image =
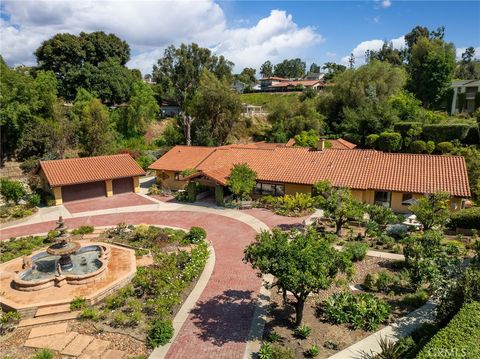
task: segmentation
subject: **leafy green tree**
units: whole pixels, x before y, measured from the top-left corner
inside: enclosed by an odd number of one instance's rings
[[[305,75],[306,67],[306,63],[299,58],[293,59],[286,59],[281,62],[274,67],[274,75],[279,77],[288,78],[301,78]]]
[[[102,32],[85,33],[81,32],[78,36],[66,33],[57,34],[42,43],[35,53],[39,69],[53,72],[57,78],[59,95],[68,100],[72,100],[76,97],[77,88],[81,87],[96,92],[99,97],[106,102],[113,103],[119,103],[126,100],[125,95],[128,91],[125,87],[132,75],[131,71],[124,66],[130,58],[130,49],[128,44],[112,34],[106,34]]]
[[[179,104],[183,111],[180,117],[182,122],[186,144],[191,146],[191,130],[192,124],[195,118],[189,112],[188,105],[192,100],[200,84],[201,76],[204,70],[211,72],[219,79],[230,79],[233,63],[227,60],[222,56],[212,55],[209,49],[199,47],[197,44],[193,43],[189,45],[181,44],[179,49],[172,45],[165,50],[163,57],[159,59],[153,70],[153,78],[162,88],[164,94],[173,99]]]
[[[409,210],[416,216],[418,221],[422,224],[424,230],[426,231],[436,227],[443,227],[449,216],[449,203],[450,195],[445,192],[439,192],[429,195],[423,196],[415,203],[409,206]]]
[[[253,85],[256,81],[256,69],[252,68],[244,68],[241,73],[237,76],[238,80],[248,85]]]
[[[404,36],[406,45],[407,45],[407,49],[411,52],[411,51],[413,47],[417,42],[420,38],[427,38],[427,40],[430,36],[430,32],[428,28],[420,26],[417,26],[414,28],[408,33]]]
[[[0,184],[0,194],[4,200],[8,203],[12,203],[17,204],[26,196],[26,191],[23,185],[20,181],[16,181],[7,179],[1,179]]]
[[[387,152],[396,152],[400,150],[402,145],[402,137],[400,133],[394,132],[381,132],[377,141],[377,146],[379,150]]]
[[[156,145],[161,147],[164,146],[173,146],[184,143],[183,131],[176,122],[174,123],[169,123],[165,128],[162,134],[155,142]]]
[[[231,89],[229,84],[225,81],[219,80],[212,73],[203,72],[198,89],[191,103],[191,114],[195,117],[194,130],[194,143],[201,145],[224,145],[232,134],[235,128],[242,122],[240,117],[242,109],[241,101],[239,95]]]
[[[307,147],[316,148],[318,142],[320,138],[319,134],[314,130],[311,130],[307,131],[303,131],[294,137],[295,141],[295,145],[301,147]]]
[[[480,151],[477,147],[473,146],[469,146],[467,147],[457,147],[453,149],[452,154],[462,156],[464,157],[466,164],[467,170],[472,196],[474,200],[479,201],[480,199]]]
[[[232,192],[234,194],[241,199],[246,199],[253,190],[256,184],[256,180],[257,176],[256,172],[251,169],[246,162],[242,164],[235,164],[233,167],[227,180],[227,185]]]
[[[364,208],[361,202],[354,199],[351,190],[346,188],[335,188],[327,181],[322,181],[314,184],[314,189],[316,196],[317,204],[319,208],[323,209],[325,217],[335,222],[336,229],[336,233],[339,237],[341,235],[343,226],[350,220],[358,220],[362,219],[364,212]]]
[[[267,61],[262,64],[260,68],[260,74],[261,74],[263,78],[265,78],[273,76],[273,66],[271,62],[267,60]]]
[[[276,279],[276,283],[272,286],[277,286],[283,290],[291,292],[296,300],[295,307],[296,317],[295,322],[297,327],[302,324],[304,307],[309,294],[329,289],[339,272],[346,272],[351,274],[352,265],[345,255],[335,250],[330,242],[319,235],[313,228],[309,227],[304,234],[298,231],[284,232],[278,229],[274,229],[270,232],[264,231],[258,235],[255,242],[251,244],[245,249],[244,261],[250,263],[254,269],[258,269],[263,274],[272,274]]]
[[[480,78],[480,60],[475,59],[475,47],[468,47],[461,55],[462,59],[457,65],[455,76],[457,78],[468,80]]]
[[[54,110],[54,106],[57,100],[57,90],[58,84],[55,75],[52,71],[38,71],[35,78],[34,83],[35,89],[39,97],[38,110],[40,114],[46,117],[52,117]]]
[[[412,122],[413,121],[419,121],[423,116],[423,112],[424,110],[421,106],[421,102],[411,93],[406,91],[402,91],[392,96],[387,100],[392,107],[397,113],[399,120]]]
[[[315,63],[310,64],[309,73],[320,73],[320,66]]]
[[[397,222],[397,217],[390,208],[373,204],[371,205],[366,205],[365,209],[368,216],[368,220],[366,226],[366,234],[371,235],[378,235],[382,233],[385,229],[388,224]]]
[[[159,109],[158,103],[155,99],[153,91],[149,85],[140,81],[133,84],[128,105],[126,109],[120,109],[121,113],[117,127],[122,134],[126,137],[134,137],[143,135],[147,130],[150,123],[158,117]]]
[[[421,36],[413,46],[411,52],[411,57],[407,67],[410,77],[408,87],[423,104],[426,108],[431,108],[439,103],[444,97],[450,87],[450,83],[453,77],[455,68],[455,47],[451,44],[439,39],[429,39]]]
[[[405,51],[396,49],[393,46],[393,42],[384,41],[382,47],[378,50],[367,50],[366,55],[367,62],[374,61],[372,60],[384,61],[396,66],[400,66],[403,62],[405,57]]]
[[[109,153],[113,149],[114,135],[113,127],[110,120],[108,112],[105,106],[97,99],[93,99],[83,109],[81,126],[82,134],[80,138],[80,143],[83,150],[83,154],[87,156],[96,156]]]
[[[326,73],[323,79],[327,82],[332,82],[336,76],[337,75],[347,70],[346,66],[339,64],[331,62],[326,62],[322,67],[323,70],[326,70]]]

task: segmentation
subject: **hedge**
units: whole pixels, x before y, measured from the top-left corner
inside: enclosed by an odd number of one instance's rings
[[[453,228],[457,228],[474,229],[480,230],[480,207],[474,207],[470,208],[462,209],[458,211],[451,214],[449,227]]]
[[[469,124],[463,123],[456,123],[454,124],[432,124],[424,125],[422,135],[423,139],[427,141],[442,142],[451,141],[457,139],[462,142],[466,137],[469,131],[472,126]]]
[[[402,134],[402,136],[406,136],[408,131],[413,127],[415,126],[419,126],[422,127],[422,123],[420,122],[398,122],[394,124],[394,131]]]
[[[456,314],[447,326],[439,331],[425,346],[420,352],[416,358],[421,359],[446,358],[480,358],[480,302],[475,301],[464,305],[462,309]]]

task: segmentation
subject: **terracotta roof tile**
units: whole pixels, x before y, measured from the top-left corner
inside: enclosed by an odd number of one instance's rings
[[[265,181],[304,184],[310,185],[322,180],[329,180],[334,186],[358,189],[370,189],[418,193],[431,193],[442,190],[459,197],[470,197],[470,191],[464,158],[456,156],[423,155],[396,153],[385,153],[372,150],[346,150],[331,149],[319,151],[298,147],[285,147],[263,148],[232,146],[218,147],[207,151],[202,148],[192,147],[190,151],[195,161],[190,158],[183,164],[185,155],[174,148],[155,163],[154,169],[169,169],[170,163],[175,163],[178,171],[194,167],[219,183],[224,184],[234,164],[246,163],[257,172],[258,180]],[[205,153],[203,160],[199,160],[200,154],[194,149],[199,149]],[[164,162],[167,167],[161,167]],[[193,161],[198,165],[192,166]]]
[[[194,168],[210,154],[216,149],[213,147],[187,146],[182,146],[178,145],[173,148],[155,162],[150,165],[149,169],[175,171],[181,171]]]
[[[145,175],[145,172],[129,154],[120,154],[116,155],[101,156],[45,161],[41,161],[36,171],[43,170],[50,186],[55,187],[74,184],[93,182],[111,179]]]

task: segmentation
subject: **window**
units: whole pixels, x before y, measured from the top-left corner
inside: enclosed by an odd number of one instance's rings
[[[180,172],[175,172],[174,175],[174,180],[176,181],[180,181]]]
[[[276,184],[257,182],[254,192],[256,194],[262,195],[266,195],[283,196],[285,192],[283,184]]]
[[[376,191],[375,193],[374,202],[375,204],[387,207],[390,207],[390,202],[391,194],[390,192],[380,191]]]
[[[404,202],[413,198],[413,195],[410,193],[403,193],[402,198],[402,202]]]

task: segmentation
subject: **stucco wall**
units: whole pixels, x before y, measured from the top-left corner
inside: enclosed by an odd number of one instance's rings
[[[311,194],[312,186],[308,185],[292,184],[285,184],[285,194],[292,195],[296,193],[304,193]]]
[[[175,178],[175,172],[173,171],[165,171],[157,170],[156,172],[156,176],[157,184],[161,186],[162,188],[176,190],[185,188],[188,182],[186,181],[176,181]]]

